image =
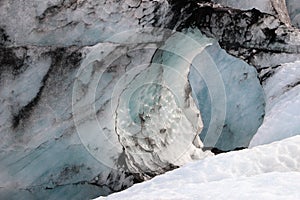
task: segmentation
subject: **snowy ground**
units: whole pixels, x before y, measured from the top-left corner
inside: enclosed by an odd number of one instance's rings
[[[127,190],[107,196],[107,199],[203,199],[296,199],[300,199],[300,156],[299,152],[300,148],[300,136],[296,136],[281,141],[266,145],[255,147],[251,149],[223,154],[188,164],[181,168],[156,177],[149,181],[135,185]],[[101,197],[96,200],[105,199]]]

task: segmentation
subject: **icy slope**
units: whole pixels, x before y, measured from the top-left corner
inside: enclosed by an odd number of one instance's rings
[[[268,143],[279,140],[296,135],[300,134],[300,76],[300,61],[296,61],[298,62],[284,64],[275,69],[274,75],[269,78],[265,83],[264,88],[266,95],[267,102],[266,103],[266,114],[264,122],[252,140],[249,146],[255,146]]]
[[[179,182],[172,179],[175,177],[169,176],[168,179],[168,183],[158,184],[152,183],[152,185],[142,185],[138,188],[141,192],[137,190],[127,193],[123,192],[115,195],[112,195],[107,198],[97,198],[100,199],[120,199],[124,200],[129,199],[141,199],[146,200],[150,199],[163,200],[191,200],[202,199],[206,200],[223,199],[230,199],[237,200],[241,199],[278,200],[287,199],[292,200],[300,198],[300,191],[299,193],[300,182],[295,180],[300,178],[300,173],[298,172],[281,173],[275,172],[244,178],[239,178],[227,179],[205,183],[198,183],[191,180]],[[185,175],[189,177],[191,172],[186,172]]]
[[[300,178],[300,153],[299,155],[300,136],[296,136],[282,141],[241,151],[228,153],[209,158],[189,164],[181,168],[154,178],[151,180],[134,186],[122,192],[111,195],[106,199],[200,199],[209,199],[228,198],[237,199],[244,198],[267,199],[296,199],[300,197],[299,187],[300,183],[298,178]]]

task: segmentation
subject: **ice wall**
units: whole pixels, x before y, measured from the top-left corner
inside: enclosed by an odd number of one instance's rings
[[[204,128],[200,135],[200,137],[206,147],[215,147],[222,150],[232,150],[239,147],[247,147],[251,139],[263,121],[264,115],[264,109],[265,103],[263,90],[257,77],[257,73],[254,67],[250,66],[243,61],[228,55],[216,42],[212,45],[205,48],[206,55],[201,53],[193,62],[193,66],[189,76],[190,82],[202,116]],[[212,77],[207,75],[207,71],[214,67],[219,73]],[[206,61],[210,59],[214,62],[213,66]],[[223,81],[218,84],[218,79]],[[208,82],[213,80],[212,85]],[[207,138],[214,138],[214,140]]]
[[[100,195],[104,195],[124,189],[136,182],[174,168],[189,160],[203,157],[201,143],[196,136],[201,128],[199,113],[190,95],[190,89],[186,83],[187,65],[192,63],[193,50],[203,38],[197,33],[187,33],[195,40],[197,44],[169,40],[169,44],[163,44],[171,34],[165,35],[158,31],[154,31],[142,38],[150,43],[138,43],[143,39],[133,36],[133,43],[129,44],[121,40],[106,40],[111,36],[122,31],[150,27],[170,28],[183,31],[188,27],[197,27],[208,36],[215,37],[228,52],[250,63],[255,63],[267,73],[262,74],[264,81],[282,60],[277,58],[289,57],[290,62],[299,56],[299,32],[288,28],[278,20],[276,16],[265,14],[254,10],[246,11],[209,4],[200,4],[196,1],[136,0],[117,1],[63,0],[22,0],[18,1],[2,0],[0,6],[0,131],[1,135],[0,148],[0,178],[3,182],[0,186],[0,199],[41,199],[46,198],[87,199]],[[152,144],[152,140],[138,137],[137,141],[129,133],[133,128],[130,123],[148,125],[142,129],[147,135],[151,133],[150,125],[159,125],[152,130],[160,134],[155,141],[163,140],[165,153],[155,151],[159,148]],[[145,74],[152,74],[151,78],[161,85],[168,85],[168,87],[146,85],[137,89],[127,103],[118,106],[118,97],[127,95],[134,84],[128,83],[135,78],[129,74],[139,75],[140,82],[148,80]],[[208,77],[205,82],[209,88],[218,87],[214,92],[215,97],[225,96],[227,90],[217,90],[223,80],[216,67],[213,71],[204,71]],[[215,115],[214,122],[222,127],[212,126],[218,135],[223,128],[224,114],[224,98],[214,98],[216,105],[221,105],[211,113],[220,111],[221,115]],[[171,65],[185,78],[180,79],[169,70],[164,70],[163,77],[165,84],[154,70],[161,69],[161,65]],[[176,160],[178,152],[182,150],[181,141],[189,145],[183,153],[182,160]],[[156,49],[164,45],[169,50],[176,50],[180,56]],[[116,118],[116,109],[118,114],[129,113],[129,119]],[[143,169],[142,158],[151,173],[140,174]],[[210,56],[206,53],[206,64],[214,65]],[[211,136],[206,141],[214,142],[217,137]],[[134,152],[139,150],[146,153],[137,156]],[[153,112],[143,104],[157,108]],[[185,141],[179,131],[186,131]],[[167,168],[153,168],[156,163]],[[129,162],[131,155],[138,163]],[[160,105],[166,106],[166,110],[159,110]],[[205,67],[202,62],[195,62],[201,67]],[[192,52],[180,53],[180,49]],[[168,116],[169,121],[160,116]],[[135,106],[137,101],[143,102]],[[131,144],[138,145],[128,148]],[[158,99],[159,94],[164,98]],[[269,58],[272,62],[269,67]]]

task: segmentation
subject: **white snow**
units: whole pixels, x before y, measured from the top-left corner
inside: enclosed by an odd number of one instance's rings
[[[156,177],[149,181],[135,185],[127,190],[107,196],[107,199],[203,199],[300,199],[300,192],[299,188],[300,184],[300,136],[296,136],[282,141],[241,151],[228,153],[208,158],[188,164],[181,168]],[[96,200],[105,199],[101,197]]]
[[[292,180],[300,178],[300,172],[282,173],[274,172],[271,173],[259,175],[248,178],[225,179],[220,181],[216,181],[208,183],[186,183],[183,185],[176,186],[172,189],[167,189],[153,190],[149,187],[148,191],[141,195],[127,195],[122,197],[112,196],[107,199],[145,199],[170,199],[174,200],[193,199],[241,199],[273,199],[298,199],[300,196],[299,190],[300,182],[296,182],[291,185]],[[147,191],[146,187],[143,191]]]

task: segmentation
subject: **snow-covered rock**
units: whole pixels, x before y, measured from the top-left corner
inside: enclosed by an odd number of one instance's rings
[[[300,193],[298,188],[300,183],[297,178],[300,178],[300,155],[299,157],[300,136],[296,136],[282,141],[241,151],[228,153],[208,158],[188,164],[181,168],[156,177],[149,181],[138,184],[122,192],[110,195],[107,198],[101,197],[97,199],[199,199],[217,199],[221,198],[232,199],[248,198],[263,199],[294,199],[300,197]]]

